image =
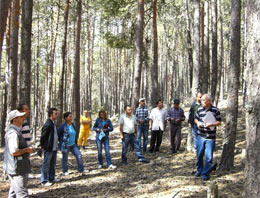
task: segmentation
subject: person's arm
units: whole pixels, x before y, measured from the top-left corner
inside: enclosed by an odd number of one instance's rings
[[[149,130],[153,130],[152,129],[153,120],[151,118],[149,121]]]
[[[219,121],[216,122],[211,124],[207,124],[206,126],[207,128],[215,126],[214,127],[221,125],[220,124],[222,123]]]
[[[113,131],[113,126],[111,120],[108,120],[108,125],[107,132],[109,132]]]
[[[51,126],[49,122],[47,124],[46,122],[42,128],[42,131],[40,139],[40,144],[42,147],[47,140],[48,140],[50,133],[50,128]]]
[[[26,153],[32,153],[33,149],[33,147],[28,147],[26,148],[17,150],[16,152],[12,153],[12,155],[16,157],[16,156],[20,156]]]
[[[123,135],[123,124],[120,124],[120,137],[122,140],[124,136]]]
[[[93,125],[93,130],[97,132],[100,132],[100,129],[98,127],[98,118],[95,122],[94,127]]]
[[[181,109],[182,112],[181,117],[181,121],[184,121],[185,119],[185,117],[183,109]]]
[[[149,122],[149,109],[147,107],[146,111],[147,109],[147,115],[144,120],[145,122]]]

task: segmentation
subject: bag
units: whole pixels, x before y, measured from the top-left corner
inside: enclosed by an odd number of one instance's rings
[[[100,141],[104,138],[102,137],[105,137],[105,134],[102,130],[99,134],[99,137],[98,137]]]

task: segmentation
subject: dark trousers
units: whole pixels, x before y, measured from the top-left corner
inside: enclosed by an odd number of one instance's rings
[[[181,125],[170,124],[170,138],[171,150],[174,152],[178,150],[179,150],[181,143]]]
[[[160,130],[152,130],[151,133],[150,147],[149,152],[159,151],[162,141],[162,139],[163,131],[159,129]],[[156,142],[156,147],[155,145]]]

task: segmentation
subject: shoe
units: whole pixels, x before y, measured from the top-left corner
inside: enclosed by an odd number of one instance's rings
[[[202,179],[204,182],[209,180],[211,178],[207,177],[206,178],[202,178]]]
[[[86,174],[84,173],[89,173],[89,170],[86,169],[81,172],[79,173]]]
[[[113,169],[117,168],[117,167],[111,164],[108,168],[109,169]]]
[[[49,182],[45,182],[40,184],[42,185],[40,186],[48,187],[53,185],[53,183]]]
[[[196,173],[195,176],[196,177],[200,177],[202,175],[200,173]]]
[[[139,162],[145,163],[149,163],[150,161],[144,158],[140,159],[139,158]]]
[[[70,173],[66,172],[65,171],[64,176],[68,176],[69,174]]]
[[[102,167],[102,165],[100,163],[98,166],[98,169],[101,169]]]
[[[127,162],[122,162],[122,166],[126,166],[127,164]]]
[[[56,178],[55,179],[51,181],[49,181],[53,183],[60,182],[60,179]]]

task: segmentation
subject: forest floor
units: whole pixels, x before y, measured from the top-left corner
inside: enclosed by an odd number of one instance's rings
[[[115,128],[110,135],[110,147],[113,164],[117,166],[115,170],[110,170],[105,167],[101,169],[97,169],[98,164],[97,159],[97,152],[95,140],[95,133],[92,131],[88,142],[87,149],[82,151],[86,169],[91,172],[82,175],[77,172],[76,161],[71,153],[69,156],[69,176],[63,176],[61,169],[61,152],[58,153],[56,169],[56,176],[62,180],[50,187],[42,187],[39,181],[42,158],[36,155],[31,156],[32,171],[28,185],[30,197],[90,197],[113,197],[117,198],[126,197],[136,197],[144,198],[148,197],[183,198],[192,198],[207,197],[207,190],[210,183],[214,180],[217,182],[219,191],[219,198],[242,198],[244,181],[244,163],[242,155],[242,151],[245,147],[245,122],[243,112],[239,111],[238,127],[235,154],[235,164],[233,170],[227,173],[212,172],[210,181],[204,182],[199,178],[195,178],[195,162],[196,158],[195,153],[189,153],[185,151],[186,142],[188,130],[190,130],[186,121],[183,126],[182,132],[183,136],[182,141],[181,152],[176,154],[169,154],[170,145],[168,139],[168,132],[164,133],[162,146],[160,152],[152,154],[148,153],[143,154],[151,161],[147,164],[139,163],[136,158],[133,152],[128,152],[128,163],[125,167],[121,165],[121,142],[119,136],[118,121],[113,121]],[[222,124],[217,131],[216,150],[214,153],[214,161],[219,162],[222,150],[224,123],[225,104],[220,107],[223,120]],[[9,182],[5,181],[1,177],[0,186],[0,197],[8,197]],[[0,158],[3,154],[3,149],[0,149]],[[2,174],[2,159],[0,165],[0,171]],[[186,113],[189,108],[185,108]]]

